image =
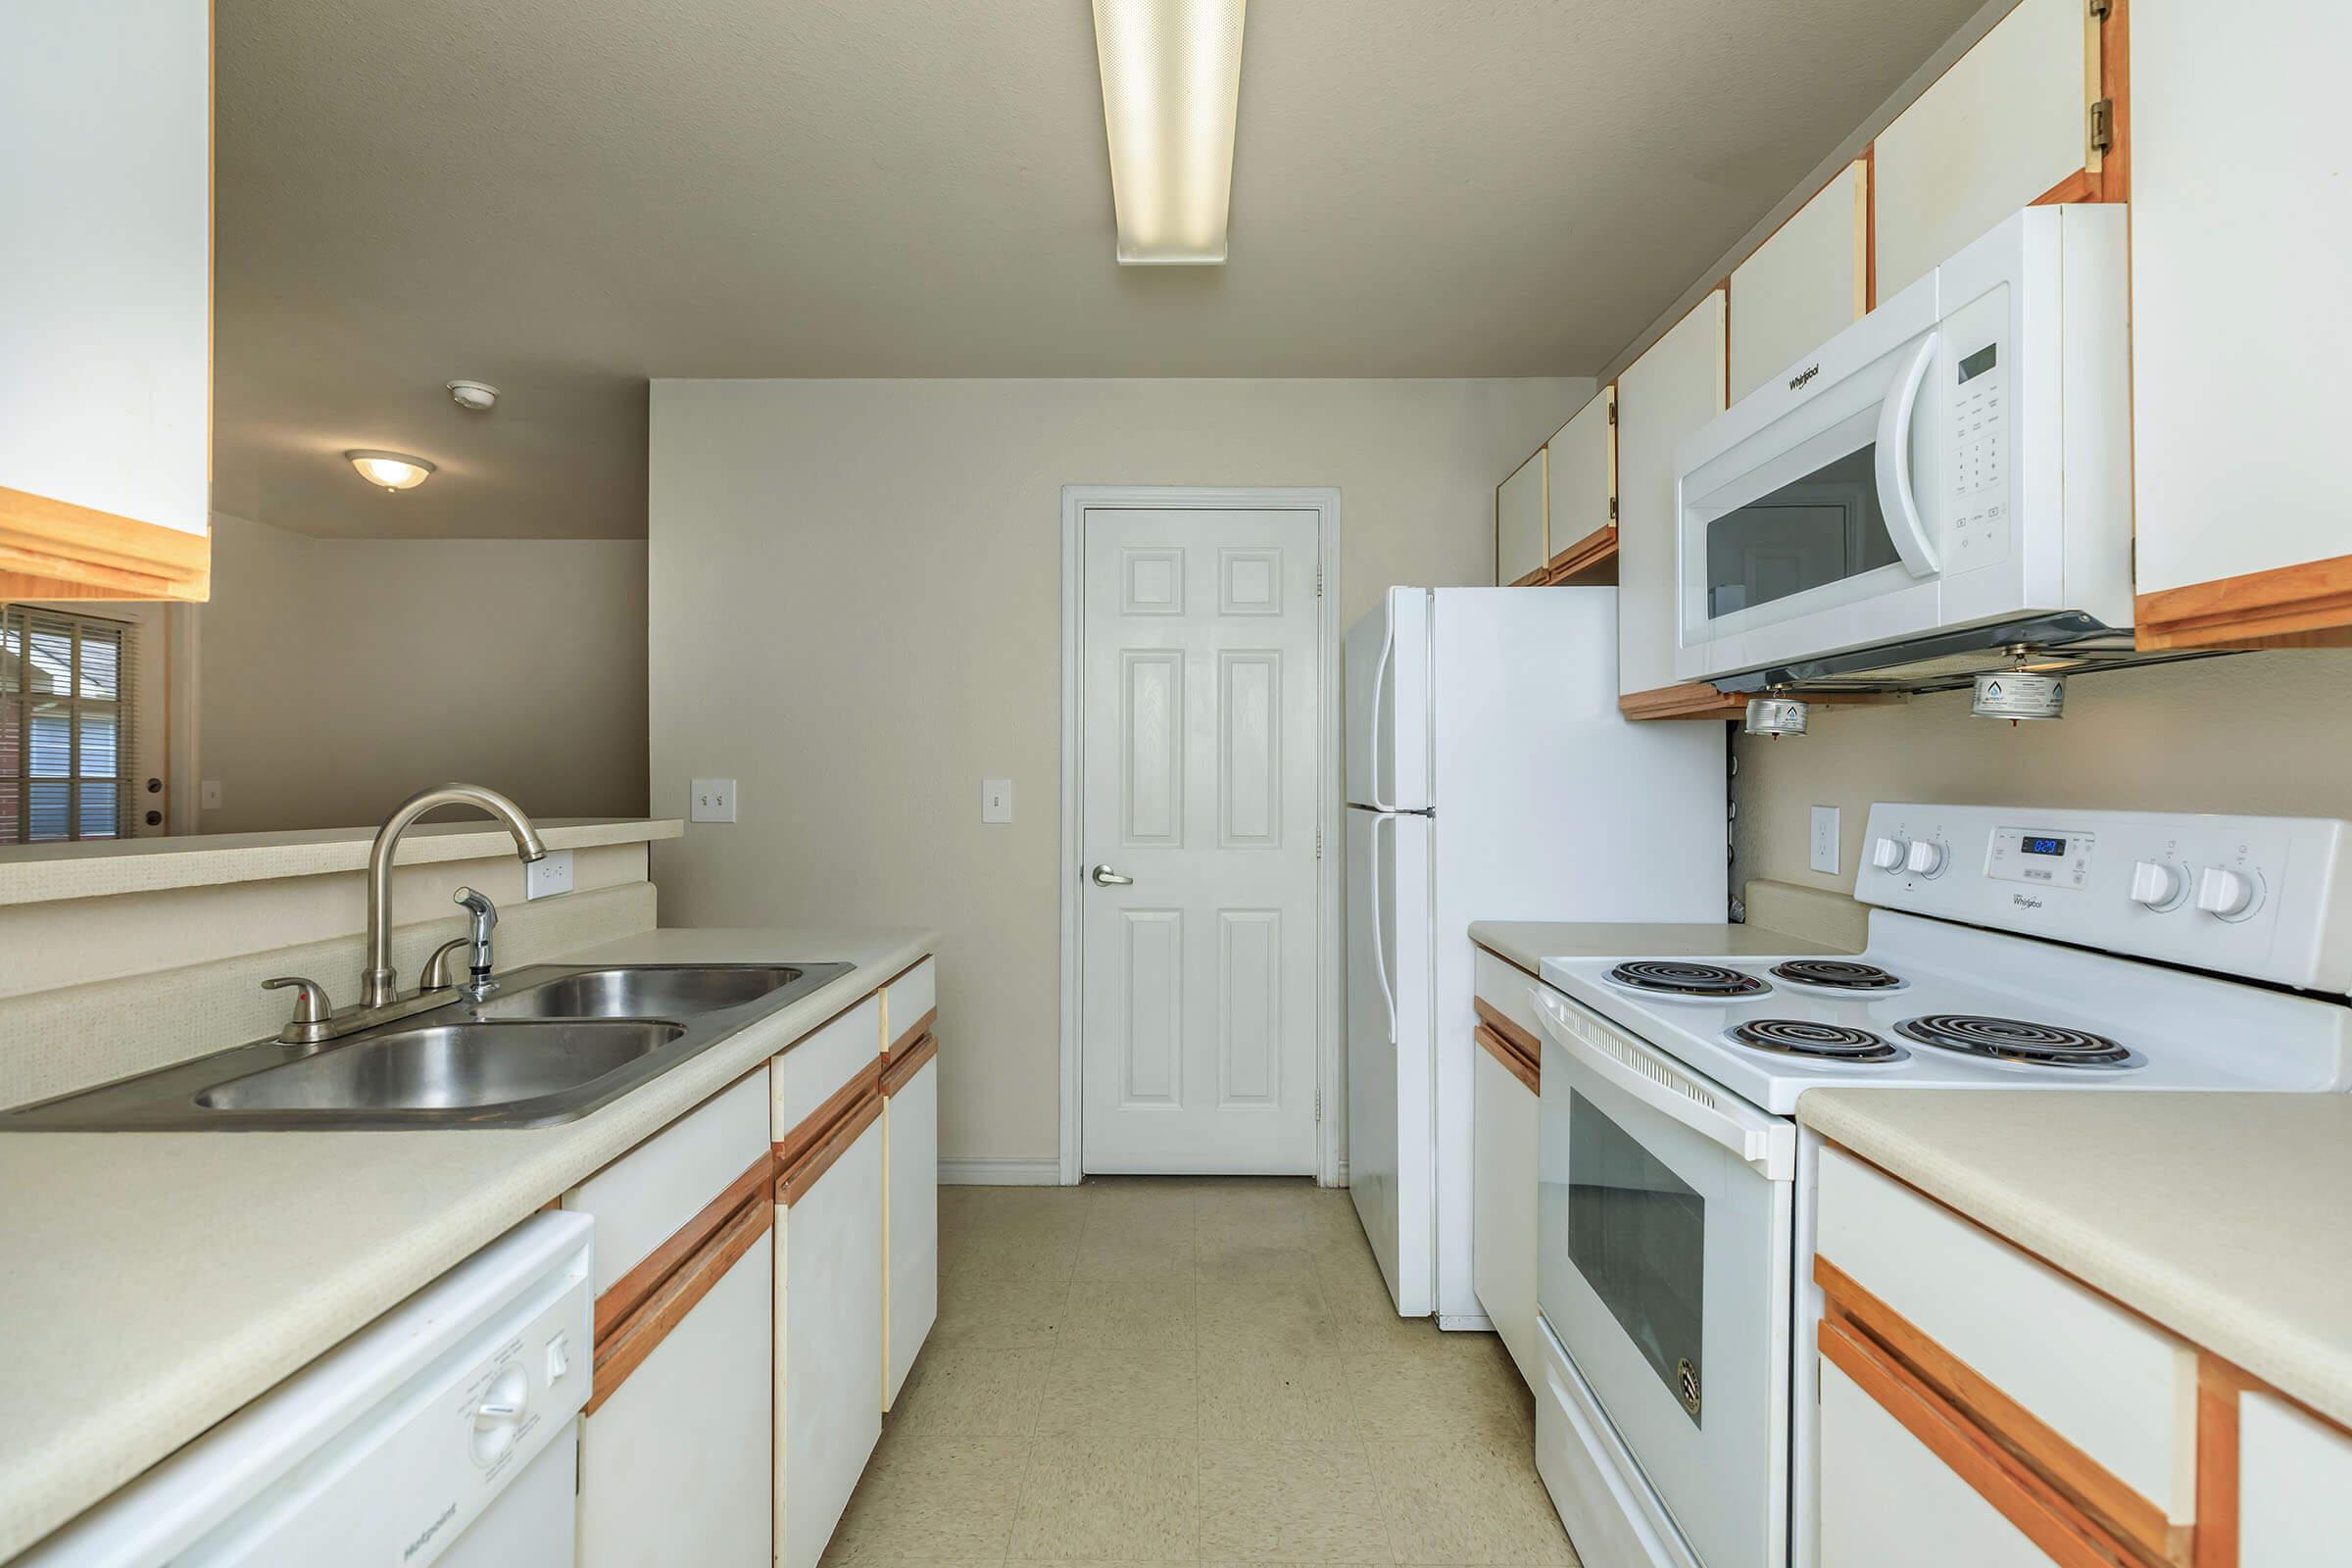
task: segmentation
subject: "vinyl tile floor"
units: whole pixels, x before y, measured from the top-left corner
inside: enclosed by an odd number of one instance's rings
[[[1300,1180],[1123,1178],[1059,1189],[949,1187],[941,1191],[940,1315],[825,1557],[825,1568],[888,1568],[889,1564],[1219,1563],[1576,1566],[1577,1558],[1533,1466],[1533,1399],[1495,1338],[1397,1319],[1348,1195]]]

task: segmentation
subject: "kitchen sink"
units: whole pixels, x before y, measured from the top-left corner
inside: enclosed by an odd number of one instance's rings
[[[261,1040],[130,1078],[0,1114],[0,1131],[241,1131],[536,1127],[577,1119],[662,1074],[852,970],[847,962],[780,964],[537,965],[500,975],[498,992],[478,1004],[458,998],[316,1048]]]
[[[804,974],[803,968],[786,965],[644,965],[579,970],[518,991],[510,987],[470,1009],[480,1018],[600,1019],[620,1018],[678,1018],[735,1007],[759,1000],[792,984]]]
[[[677,1023],[631,1020],[551,1022],[460,1022],[399,1029],[216,1086],[195,1096],[196,1104],[215,1110],[307,1110],[478,1107],[541,1099],[588,1084],[679,1039],[686,1030]]]

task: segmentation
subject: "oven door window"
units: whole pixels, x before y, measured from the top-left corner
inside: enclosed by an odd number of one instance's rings
[[[1705,580],[1707,614],[1714,619],[1861,574],[1900,560],[1880,506],[1876,482],[1876,442],[1869,443],[1706,524]]]
[[[1589,1099],[1573,1094],[1569,1109],[1569,1189],[1567,1244],[1571,1261],[1695,1425],[1700,1421],[1705,1256],[1705,1200]]]

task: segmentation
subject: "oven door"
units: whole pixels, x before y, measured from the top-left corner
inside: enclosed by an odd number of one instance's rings
[[[1542,1083],[1539,1292],[1543,1314],[1695,1556],[1711,1568],[1767,1568],[1787,1561],[1794,1127],[1678,1066],[1671,1059],[1546,988],[1532,991],[1544,1036]]]
[[[1831,341],[1801,373],[1751,395],[1692,442],[1679,467],[1679,675],[1720,674],[1934,630],[1939,621],[1942,549],[1936,501],[1941,380],[1932,373],[1939,348],[1933,278]]]

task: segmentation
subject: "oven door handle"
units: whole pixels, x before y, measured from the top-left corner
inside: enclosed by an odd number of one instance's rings
[[[1792,1123],[1755,1110],[1743,1116],[1720,1104],[1692,1084],[1682,1070],[1629,1041],[1625,1048],[1642,1055],[1640,1066],[1623,1059],[1606,1045],[1588,1040],[1564,1001],[1541,988],[1529,988],[1541,1028],[1572,1058],[1616,1089],[1735,1153],[1764,1177],[1777,1182],[1793,1181],[1795,1137]]]
[[[1940,554],[1919,511],[1913,485],[1910,435],[1919,396],[1935,356],[1939,334],[1931,330],[1920,340],[1903,368],[1898,371],[1882,406],[1876,436],[1876,480],[1891,541],[1906,569],[1915,577],[1929,577],[1938,570]]]

